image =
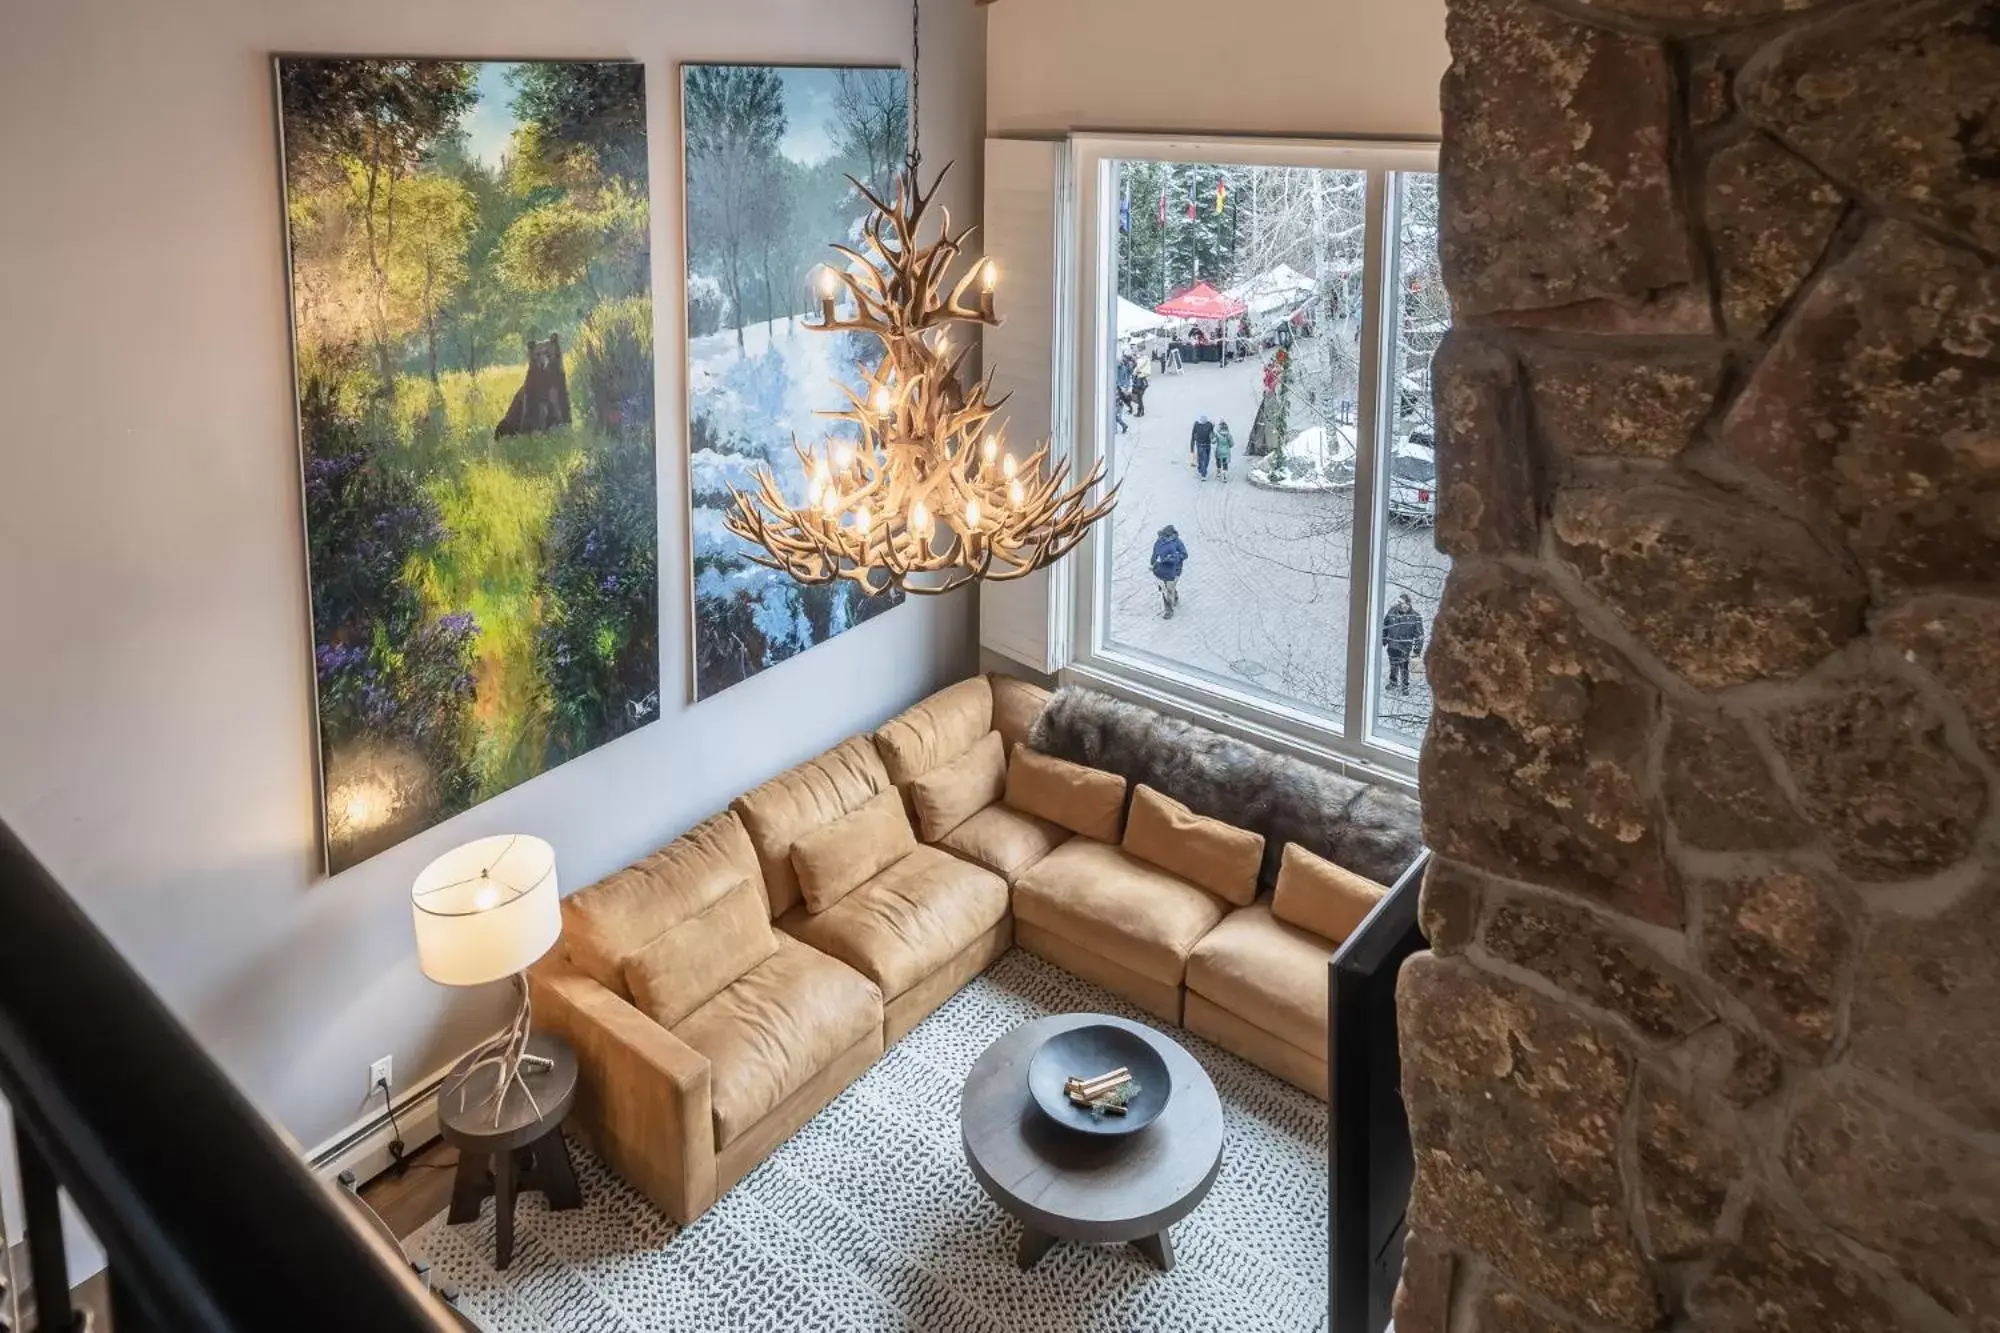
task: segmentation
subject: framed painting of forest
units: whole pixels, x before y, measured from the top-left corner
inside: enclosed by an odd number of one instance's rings
[[[276,61],[315,672],[324,851],[334,873],[659,716],[657,485],[646,124],[642,66],[625,61],[502,62],[281,56]]]
[[[811,588],[747,560],[745,544],[723,525],[732,485],[748,490],[756,467],[768,465],[793,501],[802,501],[808,484],[791,444],[824,436],[829,425],[814,412],[843,402],[835,381],[859,384],[862,359],[881,355],[879,342],[863,335],[808,333],[805,316],[816,308],[813,278],[836,240],[857,246],[868,208],[849,175],[887,194],[905,157],[908,132],[907,78],[903,69],[692,64],[683,67],[685,147],[693,696],[703,700],[901,603],[901,590],[867,597],[851,583]]]

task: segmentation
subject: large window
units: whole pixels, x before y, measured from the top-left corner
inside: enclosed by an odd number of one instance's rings
[[[1422,660],[1448,563],[1433,546],[1436,487],[1430,363],[1450,320],[1436,257],[1437,207],[1433,149],[1389,146],[1080,141],[1077,154],[1078,444],[1087,457],[1102,456],[1122,491],[1117,512],[1076,563],[1076,666],[1083,672],[1166,695],[1331,752],[1407,773],[1428,720],[1430,697]]]

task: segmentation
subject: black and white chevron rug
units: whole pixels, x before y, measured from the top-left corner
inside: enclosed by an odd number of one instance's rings
[[[984,1195],[964,1161],[953,1094],[936,1114],[936,1087],[957,1088],[985,1047],[1017,1023],[1052,1012],[1102,1011],[1155,1022],[1110,994],[1016,949],[938,1010],[691,1227],[676,1227],[601,1164],[578,1152],[584,1208],[550,1213],[537,1193],[520,1200],[514,1261],[506,1272],[495,1271],[492,1204],[478,1222],[454,1228],[435,1217],[407,1242],[487,1333],[876,1333],[1052,1333],[1056,1330],[1263,1333],[1321,1333],[1326,1328],[1328,1207],[1325,1105],[1201,1039],[1169,1030],[1208,1069],[1227,1115],[1224,1164],[1210,1196],[1173,1231],[1178,1266],[1161,1275],[1130,1248],[1061,1244],[1026,1274],[1013,1263],[1019,1226]]]

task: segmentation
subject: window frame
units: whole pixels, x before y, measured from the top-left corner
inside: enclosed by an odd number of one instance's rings
[[[1116,210],[1108,192],[1109,164],[1126,159],[1360,171],[1367,175],[1356,469],[1344,707],[1338,722],[1275,696],[1110,645],[1107,607],[1113,573],[1110,519],[1097,525],[1057,573],[1068,603],[1070,651],[1060,677],[1150,704],[1371,780],[1413,784],[1418,756],[1414,748],[1374,734],[1381,665],[1372,628],[1381,618],[1386,544],[1374,540],[1387,515],[1389,442],[1382,412],[1395,366],[1392,345],[1398,326],[1384,306],[1385,288],[1399,264],[1399,173],[1436,173],[1439,144],[1433,139],[1365,139],[1283,140],[1220,136],[1076,135],[1068,140],[1066,207],[1059,240],[1056,344],[1060,349],[1056,420],[1069,438],[1071,464],[1079,476],[1103,458],[1109,470],[1116,458],[1110,358],[1115,339],[1115,282]]]

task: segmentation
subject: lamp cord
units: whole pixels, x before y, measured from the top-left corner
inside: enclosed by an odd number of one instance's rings
[[[394,1107],[389,1084],[385,1078],[376,1082],[384,1098],[385,1108],[392,1125],[392,1139],[389,1145],[391,1160],[391,1170],[399,1177],[407,1171],[409,1165],[405,1155],[406,1146],[402,1138]]]
[[[912,54],[910,100],[910,148],[906,160],[913,174],[921,162],[920,143],[920,93],[921,65],[920,0],[912,0]]]

